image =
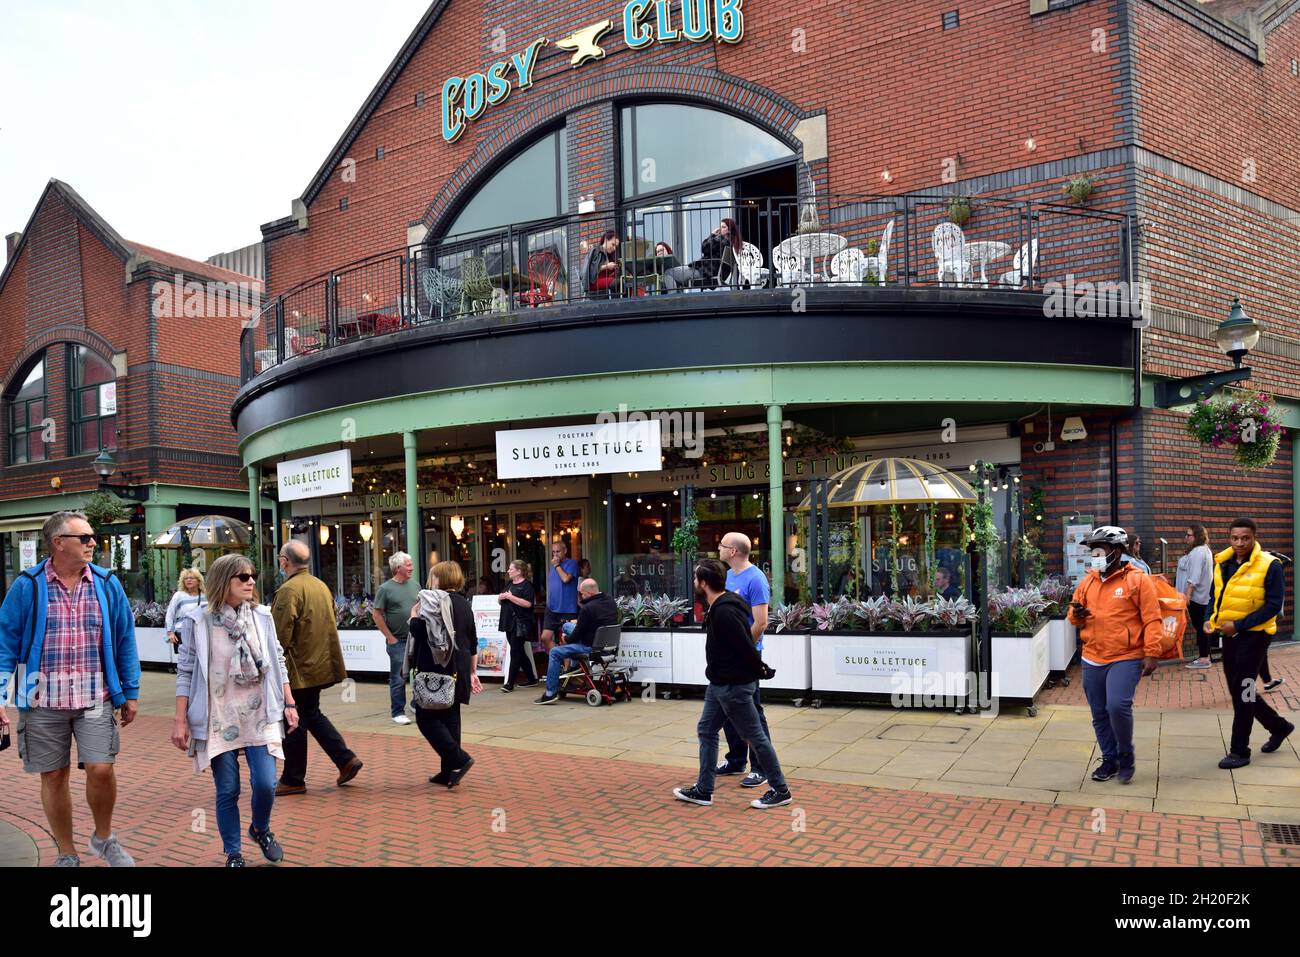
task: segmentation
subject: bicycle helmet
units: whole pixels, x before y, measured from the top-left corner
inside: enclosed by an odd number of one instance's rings
[[[1084,545],[1091,548],[1109,546],[1128,546],[1129,540],[1127,533],[1124,529],[1116,526],[1100,526],[1093,530],[1083,541]]]

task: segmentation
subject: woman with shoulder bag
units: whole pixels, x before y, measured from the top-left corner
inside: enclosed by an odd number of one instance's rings
[[[461,593],[465,583],[464,575],[458,563],[445,561],[434,566],[429,573],[428,588],[420,593],[420,600],[412,609],[403,674],[411,674],[417,726],[441,760],[441,772],[429,778],[429,782],[454,788],[475,762],[461,747],[461,727],[460,706],[469,703],[471,695],[483,691],[477,673],[477,633],[470,601]]]
[[[515,691],[517,674],[525,678],[523,686],[528,687],[538,684],[532,657],[532,644],[535,628],[534,609],[535,591],[530,580],[531,572],[530,566],[522,560],[516,560],[508,566],[509,585],[498,597],[501,605],[499,628],[507,637],[510,650],[510,665],[506,680],[501,689],[505,694]]]

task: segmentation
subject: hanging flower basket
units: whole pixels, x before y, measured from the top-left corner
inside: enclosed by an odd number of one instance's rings
[[[1217,448],[1231,447],[1239,467],[1244,471],[1254,471],[1266,468],[1273,463],[1278,451],[1283,428],[1274,411],[1272,398],[1266,392],[1198,401],[1187,423],[1187,430],[1202,444]]]

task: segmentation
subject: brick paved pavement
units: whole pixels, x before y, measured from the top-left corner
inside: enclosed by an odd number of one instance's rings
[[[353,784],[343,789],[333,787],[333,770],[313,744],[306,796],[278,799],[272,823],[292,864],[320,865],[569,864],[1003,865],[1273,865],[1293,863],[1272,846],[1265,847],[1252,822],[1115,810],[1105,811],[1105,831],[1093,833],[1094,811],[1084,807],[1038,804],[794,779],[795,807],[759,813],[744,806],[751,794],[729,782],[720,787],[714,808],[691,807],[671,800],[670,789],[692,777],[682,770],[638,762],[473,744],[477,764],[460,789],[451,792],[425,783],[435,763],[424,741],[409,734],[352,732],[348,741],[368,764]],[[210,777],[192,775],[187,760],[167,742],[169,721],[146,714],[125,731],[119,778],[118,833],[142,865],[214,865],[221,862]],[[43,865],[55,855],[41,814],[37,779],[6,763],[2,771],[5,800],[0,819],[35,837]],[[77,841],[89,836],[89,814],[74,787]],[[203,816],[208,833],[194,833],[191,825]]]

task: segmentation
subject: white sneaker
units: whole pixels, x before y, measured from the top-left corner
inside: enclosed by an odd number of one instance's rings
[[[406,714],[401,714],[392,718],[393,722],[399,725],[407,725],[411,724],[411,721]]]

